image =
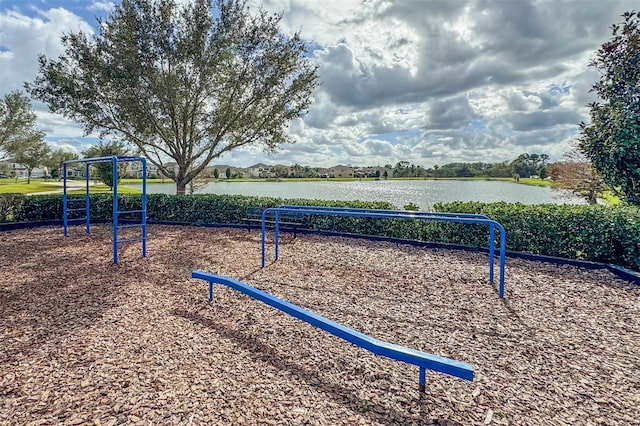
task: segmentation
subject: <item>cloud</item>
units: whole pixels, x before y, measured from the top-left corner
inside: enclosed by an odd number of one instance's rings
[[[112,11],[115,6],[115,3],[110,1],[94,1],[87,9],[94,12],[97,11],[108,12]]]
[[[290,124],[289,131],[296,143],[282,146],[275,154],[266,155],[261,147],[246,147],[223,157],[231,165],[247,165],[260,161],[325,166],[341,163],[362,164],[393,163],[404,160],[427,167],[457,161],[507,161],[524,152],[545,152],[559,160],[576,134],[579,122],[588,119],[587,104],[597,99],[589,90],[600,75],[587,67],[597,48],[610,37],[609,27],[627,10],[637,9],[636,0],[517,0],[406,0],[393,2],[385,0],[329,0],[321,2],[302,0],[251,0],[250,7],[282,14],[282,30],[290,34],[299,30],[312,49],[308,56],[317,64],[321,82],[307,116]],[[3,0],[0,12],[0,95],[15,89],[35,77],[39,52],[53,58],[61,54],[60,34],[71,31],[92,31],[87,10],[100,14],[113,8],[111,0],[87,1],[79,8],[77,3],[52,0],[30,4],[22,0]],[[81,139],[82,128],[46,111],[45,105],[34,104],[42,127],[50,138]]]
[[[581,117],[577,112],[571,111],[560,111],[554,112],[537,111],[529,113],[516,113],[506,118],[512,125],[513,129],[517,131],[528,131],[538,129],[545,129],[555,127],[559,125],[574,125],[580,121]]]

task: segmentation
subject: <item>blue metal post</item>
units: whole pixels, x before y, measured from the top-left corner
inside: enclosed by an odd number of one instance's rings
[[[506,233],[504,229],[501,225],[498,225],[500,233],[500,276],[499,293],[499,297],[502,298],[504,297],[504,286],[505,264],[505,255],[506,237]]]
[[[419,368],[419,392],[424,393],[426,390],[426,368],[425,368],[421,366]]]
[[[85,174],[86,178],[85,191],[85,229],[87,234],[90,234],[90,204],[89,187],[90,179],[89,168],[89,164],[85,162]]]
[[[146,258],[147,250],[146,244],[147,234],[147,208],[146,185],[147,172],[146,159],[142,158],[143,181],[142,190],[142,256]]]
[[[113,263],[116,264],[118,263],[118,206],[117,183],[118,179],[117,158],[118,157],[114,156],[112,158],[113,172],[112,170],[113,186],[113,251]]]
[[[266,225],[266,211],[264,211],[262,215],[261,228],[261,240],[262,262],[262,268],[266,267],[265,266],[265,247]]]
[[[274,234],[275,242],[275,260],[278,260],[279,254],[279,211],[276,210],[275,215],[275,229]]]
[[[63,171],[62,169],[63,177],[63,234],[65,237],[68,235],[67,228],[67,171],[67,166],[66,162],[63,162]]]
[[[490,223],[489,226],[489,279],[490,283],[494,284],[494,251],[495,227],[493,223]]]

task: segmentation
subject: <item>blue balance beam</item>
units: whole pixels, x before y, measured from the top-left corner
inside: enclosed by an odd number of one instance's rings
[[[419,370],[419,392],[425,392],[426,369],[472,381],[474,377],[473,366],[466,363],[422,352],[401,346],[381,341],[312,312],[234,279],[205,272],[195,270],[191,272],[193,278],[205,280],[209,283],[209,301],[213,301],[213,284],[216,283],[230,287],[251,297],[290,315],[328,332],[375,354],[418,366]]]

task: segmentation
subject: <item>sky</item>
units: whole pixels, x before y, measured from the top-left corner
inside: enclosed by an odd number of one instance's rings
[[[588,65],[600,45],[611,38],[610,25],[622,21],[621,14],[639,7],[637,0],[396,0],[248,0],[252,10],[262,9],[282,13],[281,30],[288,35],[298,30],[311,47],[308,55],[317,63],[320,82],[307,115],[291,123],[289,130],[295,144],[282,145],[276,154],[268,154],[259,146],[236,149],[212,163],[247,167],[258,162],[269,164],[298,164],[321,168],[336,165],[375,166],[407,161],[427,168],[454,162],[509,162],[524,152],[550,155],[551,160],[561,160],[577,137],[579,122],[588,120],[587,104],[597,99],[589,90],[600,74]],[[33,81],[37,73],[39,53],[55,59],[63,52],[60,35],[71,32],[93,33],[99,16],[104,17],[114,5],[110,0],[0,0],[0,96],[23,87],[24,81]],[[95,134],[84,138],[81,126],[49,111],[45,104],[33,102],[39,128],[46,133],[46,141],[53,147],[79,153],[96,141]]]

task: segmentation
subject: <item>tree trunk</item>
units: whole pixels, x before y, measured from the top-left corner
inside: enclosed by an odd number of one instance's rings
[[[28,184],[30,184],[32,170],[31,169],[27,169],[28,178],[27,183]]]
[[[176,194],[181,195],[185,195],[185,191],[186,185],[182,182],[177,182],[177,185]]]

